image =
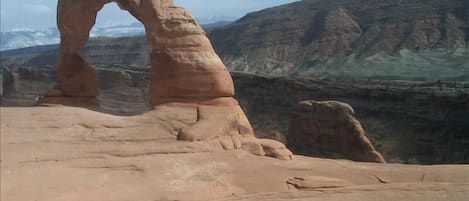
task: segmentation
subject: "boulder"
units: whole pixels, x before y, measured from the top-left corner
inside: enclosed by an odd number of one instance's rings
[[[345,103],[333,101],[318,102],[311,100],[307,100],[299,103],[295,108],[290,121],[289,130],[287,138],[287,144],[295,153],[318,157],[333,158],[340,158],[363,162],[369,162],[386,163],[381,154],[376,150],[368,138],[360,122],[355,117],[354,109],[349,105]]]

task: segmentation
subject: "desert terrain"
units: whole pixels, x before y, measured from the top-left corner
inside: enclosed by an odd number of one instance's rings
[[[465,200],[469,197],[469,165],[444,165],[428,166],[389,164],[359,163],[345,160],[334,160],[295,156],[292,161],[287,161],[253,155],[241,150],[225,151],[218,142],[201,142],[191,143],[177,141],[171,125],[192,122],[191,115],[174,116],[175,111],[163,107],[137,116],[118,116],[94,111],[86,108],[63,106],[1,108],[1,154],[2,159],[1,196],[2,200],[89,200],[109,201],[130,200],[307,200],[410,200],[460,201]],[[184,108],[176,113],[183,114]]]
[[[0,116],[1,166],[1,200],[12,201],[32,200],[39,201],[167,201],[186,200],[255,201],[266,200],[387,201],[404,200],[459,201],[469,200],[469,51],[469,3],[461,0],[428,1],[396,0],[342,0],[338,1],[304,0],[251,13],[233,22],[217,23],[209,27],[200,26],[189,11],[177,6],[170,0],[114,0],[145,26],[148,37],[88,38],[98,13],[108,1],[60,0],[57,17],[62,40],[60,45],[38,46],[0,52],[1,82]]]

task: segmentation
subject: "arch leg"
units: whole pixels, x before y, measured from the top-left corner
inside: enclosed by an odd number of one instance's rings
[[[282,144],[276,141],[259,139],[255,138],[252,127],[237,101],[233,98],[235,94],[233,80],[228,70],[214,50],[204,31],[189,12],[182,8],[175,7],[171,1],[159,0],[141,0],[141,7],[143,11],[141,15],[146,29],[147,38],[152,48],[151,62],[150,105],[157,107],[161,106],[178,107],[188,107],[193,109],[197,116],[197,120],[194,124],[180,130],[178,134],[178,140],[187,141],[216,141],[225,149],[243,149],[251,153],[262,156],[268,156],[288,160],[292,159],[292,153]]]
[[[84,59],[80,52],[83,47],[89,39],[89,34],[95,23],[97,12],[103,7],[107,0],[98,0],[94,1],[80,0],[59,0],[58,5],[57,23],[61,36],[60,52],[59,54],[57,74],[58,78],[57,83],[57,89],[48,94],[65,96],[80,97],[96,97],[99,93],[99,82],[95,71]]]

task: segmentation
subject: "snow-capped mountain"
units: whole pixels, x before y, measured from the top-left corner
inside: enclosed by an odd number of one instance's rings
[[[120,37],[131,36],[144,35],[145,32],[144,27],[141,23],[130,23],[132,24],[122,25],[118,25],[103,27],[95,27],[91,32],[91,37]]]
[[[49,28],[51,29],[41,30],[19,29],[0,33],[0,50],[3,51],[3,50],[16,49],[20,48],[40,45],[55,44],[59,43],[60,39],[60,35],[57,29],[53,28]]]
[[[58,44],[60,41],[60,34],[56,28],[51,28],[44,30],[32,30],[28,29],[14,30],[5,32],[1,32],[0,39],[0,51],[41,45]],[[141,24],[137,23],[134,23],[126,25],[120,25],[105,27],[100,27],[94,28],[91,32],[91,37],[99,37],[103,36],[108,37],[120,37],[142,35],[144,34],[144,28]]]
[[[1,32],[0,39],[0,51],[36,46],[41,45],[58,44],[60,41],[60,34],[56,28],[48,28],[50,29],[42,30],[20,29],[3,32]],[[137,22],[132,24],[117,25],[102,27],[95,27],[91,32],[91,37],[120,37],[144,35],[145,31],[143,25]],[[198,19],[199,23],[205,28],[209,29],[218,26],[224,25],[237,19],[233,17],[217,16],[216,17],[202,18]]]
[[[237,17],[223,16],[212,16],[210,17],[201,17],[197,18],[198,23],[202,25],[213,24],[219,23],[222,22],[232,22],[237,20],[238,19]]]

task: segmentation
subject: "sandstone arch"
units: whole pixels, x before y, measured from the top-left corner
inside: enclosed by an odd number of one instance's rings
[[[198,25],[190,13],[184,9],[175,6],[172,0],[59,0],[57,20],[61,36],[60,52],[58,62],[58,77],[57,88],[45,96],[88,97],[96,97],[99,93],[96,73],[79,53],[89,38],[89,33],[95,23],[97,13],[106,3],[117,2],[121,9],[126,10],[144,24],[148,42],[152,46],[151,64],[150,105],[157,108],[162,105],[177,107],[191,107],[196,110],[198,121],[194,125],[180,130],[177,139],[187,141],[218,140],[227,149],[235,149],[242,148],[258,155],[267,155],[279,158],[290,159],[292,154],[283,144],[269,140],[259,140],[254,137],[252,127],[238,103],[234,98],[234,88],[231,75],[212,47],[202,28]]]

